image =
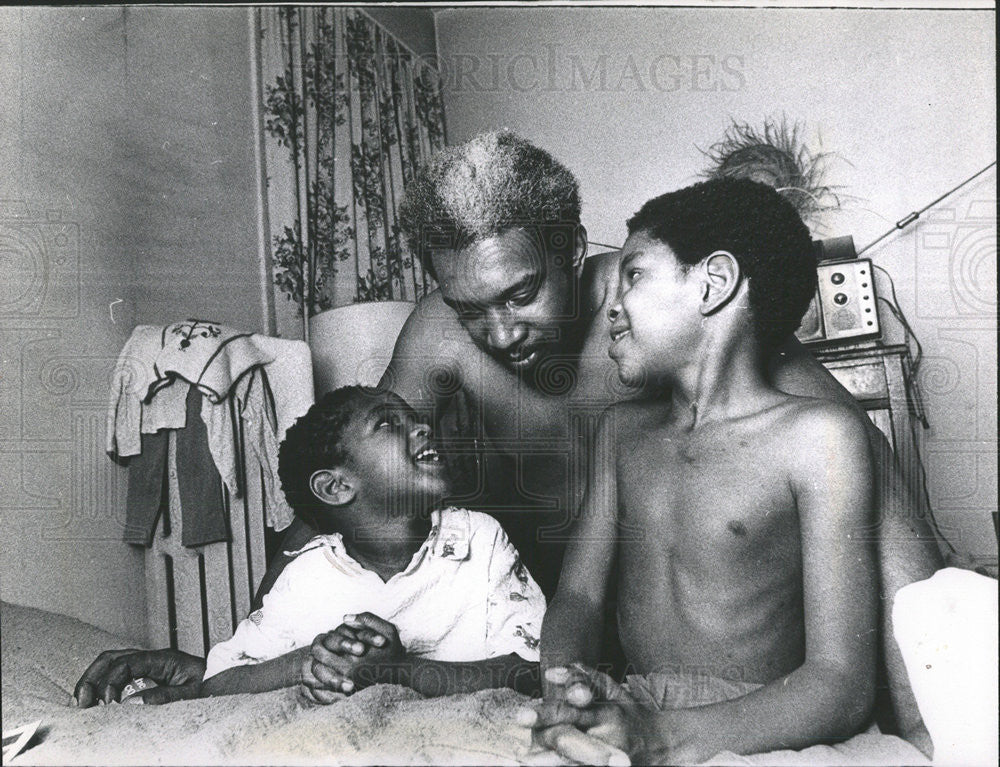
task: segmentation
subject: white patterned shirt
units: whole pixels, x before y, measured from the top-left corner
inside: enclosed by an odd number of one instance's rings
[[[340,533],[316,536],[295,553],[258,609],[240,623],[231,639],[213,646],[206,661],[206,679],[228,668],[267,661],[312,643],[316,636],[339,627],[345,615],[370,612],[395,625],[406,653],[441,661],[468,662],[515,653],[529,662],[538,662],[539,637],[546,604],[544,596],[496,520],[484,513],[454,508],[432,512],[432,529],[405,569],[385,582],[374,572],[363,567],[346,552]]]

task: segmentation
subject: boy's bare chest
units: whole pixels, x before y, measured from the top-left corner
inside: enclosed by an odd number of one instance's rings
[[[624,522],[648,533],[647,542],[657,550],[684,558],[754,555],[798,536],[798,520],[793,496],[783,467],[780,450],[767,439],[741,431],[721,432],[710,439],[693,439],[664,430],[641,435],[618,453],[619,514]]]

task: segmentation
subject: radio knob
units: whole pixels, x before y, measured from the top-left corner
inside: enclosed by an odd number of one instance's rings
[[[836,285],[840,285],[845,281],[845,277],[843,273],[838,272],[834,272],[830,278],[832,283]]]
[[[833,298],[834,302],[839,305],[845,305],[848,301],[848,296],[843,293],[836,293]]]

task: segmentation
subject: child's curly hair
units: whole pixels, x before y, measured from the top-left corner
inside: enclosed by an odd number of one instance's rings
[[[548,153],[509,131],[483,133],[458,146],[446,148],[434,155],[407,187],[399,212],[400,224],[412,252],[418,256],[427,271],[436,278],[430,256],[435,247],[459,248],[518,226],[564,224],[579,225],[581,207],[577,182],[572,173]]]
[[[695,265],[716,250],[728,250],[737,260],[743,274],[748,280],[749,300],[755,331],[764,348],[772,348],[782,342],[796,330],[815,291],[817,282],[816,264],[809,232],[793,205],[769,185],[741,178],[715,178],[649,200],[627,223],[629,234],[642,231],[668,245],[682,264]]]
[[[358,403],[363,397],[376,395],[379,390],[360,386],[346,386],[327,393],[288,429],[279,447],[278,472],[284,494],[295,515],[318,530],[324,506],[313,494],[310,487],[311,476],[317,471],[342,465],[347,458],[347,453],[342,443],[343,431],[357,410]]]

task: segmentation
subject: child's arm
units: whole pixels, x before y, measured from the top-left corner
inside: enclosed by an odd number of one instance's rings
[[[614,422],[621,409],[612,407],[601,416],[592,448],[589,452],[587,489],[566,550],[557,591],[545,614],[541,636],[541,669],[577,662],[595,666],[599,656],[609,577],[614,560],[618,533]]]
[[[302,664],[310,655],[310,647],[306,646],[264,662],[248,665],[233,666],[214,675],[202,682],[200,697],[263,692],[293,686],[302,681]]]
[[[309,642],[319,632],[335,624],[342,613],[338,609],[336,571],[329,565],[320,545],[295,557],[283,571],[268,594],[264,596],[262,606],[240,622],[231,638],[212,647],[206,660],[201,696],[207,696],[266,691],[295,685],[303,680],[302,664],[309,656]]]
[[[390,683],[408,686],[426,696],[432,697],[508,686],[531,697],[539,694],[538,664],[524,659],[514,653],[474,661],[450,662],[430,659],[406,653],[394,624],[366,611],[356,616],[345,616],[345,622],[335,630],[317,637],[311,648],[312,665],[310,678],[303,680],[315,699],[325,703],[324,691],[340,691],[347,693],[378,683]]]
[[[559,703],[546,704],[530,716],[540,742],[577,759],[592,760],[607,752],[607,743],[651,762],[698,763],[724,750],[745,754],[804,747],[818,742],[843,739],[854,734],[869,715],[873,701],[877,636],[876,614],[877,574],[874,558],[875,529],[872,524],[872,463],[864,426],[853,412],[839,405],[823,405],[808,412],[789,436],[790,483],[795,495],[801,527],[806,648],[806,660],[797,670],[739,699],[689,709],[655,712],[636,706],[602,703],[579,709]],[[596,737],[554,726],[567,724],[601,734]]]

